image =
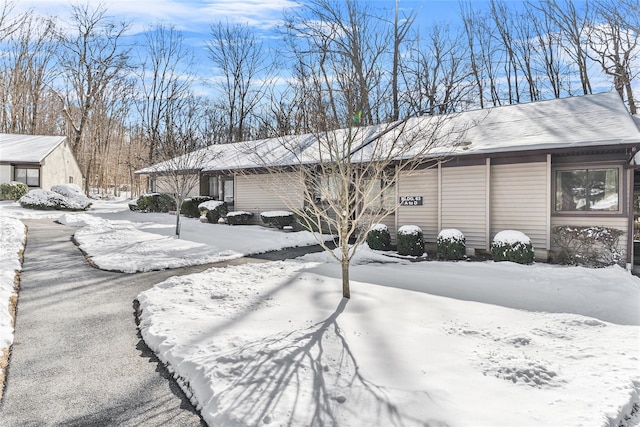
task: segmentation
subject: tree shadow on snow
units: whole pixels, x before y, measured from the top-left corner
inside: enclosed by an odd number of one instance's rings
[[[376,384],[366,378],[360,370],[356,359],[338,323],[338,318],[347,305],[348,299],[342,299],[334,313],[326,319],[307,328],[279,334],[240,346],[235,351],[217,357],[214,374],[217,378],[228,382],[228,387],[212,397],[212,404],[209,408],[214,412],[216,425],[257,425],[274,423],[281,425],[335,426],[341,424],[341,414],[346,413],[350,419],[354,417],[353,412],[364,408],[367,413],[355,415],[365,425],[406,426],[446,426],[441,423],[421,420],[407,413],[393,401],[411,394],[411,399],[430,399],[426,391],[420,392],[390,389]]]

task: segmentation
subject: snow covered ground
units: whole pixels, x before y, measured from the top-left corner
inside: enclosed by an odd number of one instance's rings
[[[631,415],[640,403],[640,280],[618,267],[595,270],[539,264],[525,266],[509,263],[477,262],[411,262],[364,249],[358,254],[351,272],[352,300],[341,299],[339,268],[325,253],[308,255],[298,260],[243,265],[172,278],[139,295],[143,338],[175,374],[208,423],[218,426],[271,425],[406,426],[640,426],[640,415]],[[183,220],[182,247],[165,245],[163,238],[174,244],[178,241],[170,237],[175,217],[165,214],[143,214],[124,211],[120,205],[100,201],[86,213],[54,214],[63,222],[80,226],[76,236],[89,254],[107,264],[139,270],[158,256],[157,267],[170,267],[204,252],[234,256],[249,250],[262,251],[299,243],[297,234],[254,227],[235,227],[204,224],[188,219]],[[0,203],[0,217],[40,215]],[[133,248],[123,260],[124,243]]]
[[[399,425],[476,426],[618,426],[640,401],[640,281],[618,267],[596,270],[541,265],[525,266],[509,263],[394,262],[366,264],[367,250],[352,269],[352,300],[341,300],[338,264],[328,264],[324,254],[306,256],[303,260],[231,267],[171,279],[139,295],[142,312],[141,328],[145,341],[176,374],[210,426],[286,425],[393,426]],[[380,261],[379,253],[368,257]]]
[[[16,276],[21,270],[20,254],[24,248],[25,238],[25,227],[22,222],[14,218],[0,216],[0,320],[0,398],[2,395],[2,381],[4,374],[4,367],[8,359],[9,349],[13,342],[13,319],[11,315],[11,305],[15,303],[15,299],[17,296],[15,285]]]

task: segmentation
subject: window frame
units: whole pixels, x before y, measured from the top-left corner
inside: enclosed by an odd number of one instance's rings
[[[556,216],[625,216],[625,211],[626,201],[625,196],[627,183],[625,177],[625,168],[619,164],[604,164],[600,163],[594,164],[587,164],[582,163],[578,164],[555,166],[551,168],[551,215]],[[593,170],[606,170],[609,169],[614,169],[618,171],[618,210],[557,210],[557,173],[560,171],[575,171],[582,170],[586,171]]]
[[[17,182],[22,182],[30,188],[41,188],[41,167],[39,166],[15,165],[13,168],[13,180]],[[36,170],[38,173],[38,180],[37,185],[30,185],[28,182],[28,172],[26,172],[30,170]],[[18,176],[18,170],[25,170],[25,182],[19,180],[17,174]]]

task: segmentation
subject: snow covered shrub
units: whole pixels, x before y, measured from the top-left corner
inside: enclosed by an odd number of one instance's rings
[[[0,200],[12,200],[17,201],[28,192],[28,186],[20,182],[12,181],[8,183],[4,183],[0,185]]]
[[[379,223],[372,226],[370,230],[368,231],[366,240],[368,245],[371,249],[378,250],[389,250],[391,245],[391,239],[388,227],[384,224]]]
[[[168,212],[176,209],[175,199],[171,195],[163,193],[147,193],[147,194],[140,196],[135,203],[138,211],[147,212]],[[132,204],[130,204],[130,209],[132,208]]]
[[[459,260],[464,257],[466,250],[465,236],[462,232],[456,229],[443,229],[438,235],[436,243],[436,252],[439,259],[446,260]]]
[[[534,249],[528,236],[521,232],[513,230],[505,230],[496,234],[491,245],[491,253],[494,261],[510,261],[522,264],[529,264],[533,262],[534,258]]]
[[[213,200],[213,197],[207,196],[195,196],[188,198],[184,199],[181,208],[181,214],[187,217],[197,218],[201,215],[200,212],[199,205],[204,202],[208,201]]]
[[[219,219],[227,214],[228,208],[227,202],[222,201],[212,200],[202,202],[197,206],[199,210],[200,216],[206,216],[208,222],[213,224],[217,224]]]
[[[424,253],[424,246],[423,233],[421,229],[414,225],[406,225],[399,228],[397,234],[397,245],[398,253],[401,255],[422,256]]]
[[[552,236],[554,243],[558,248],[556,259],[560,263],[572,265],[579,265],[589,267],[603,267],[622,262],[623,255],[618,245],[623,232],[619,229],[606,227],[594,226],[560,226],[554,228]]]
[[[254,215],[253,213],[245,211],[234,211],[232,212],[228,212],[226,216],[226,220],[228,224],[233,225],[245,225],[250,222]]]
[[[58,193],[71,200],[73,205],[80,206],[82,210],[86,210],[88,208],[92,205],[92,200],[86,197],[80,187],[75,184],[59,184],[51,187],[51,191]]]
[[[262,222],[267,225],[281,229],[286,226],[291,226],[295,222],[295,218],[293,213],[289,211],[267,211],[260,214]]]
[[[17,201],[24,208],[44,210],[67,210],[72,211],[85,210],[92,204],[73,198],[68,198],[56,192],[42,189],[33,189]]]

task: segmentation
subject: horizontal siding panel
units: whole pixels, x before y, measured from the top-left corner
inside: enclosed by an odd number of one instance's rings
[[[469,248],[484,249],[486,245],[486,165],[466,166],[446,168],[442,168],[442,228],[458,228],[465,236],[466,243]]]
[[[257,215],[262,212],[272,210],[288,210],[294,207],[300,209],[303,205],[303,195],[301,178],[299,173],[290,172],[291,173],[249,175],[239,175],[235,177],[235,204],[234,209],[252,212]]]
[[[398,196],[423,196],[423,206],[401,206],[397,209],[398,225],[415,225],[421,228],[426,241],[435,241],[438,233],[438,206],[437,169],[424,169],[400,174],[398,185]]]
[[[547,167],[546,162],[536,162],[538,163],[491,165],[491,208],[490,212],[491,220],[491,237],[503,230],[512,229],[518,230],[526,234],[531,240],[534,247],[538,249],[546,249],[548,208],[547,179]]]

